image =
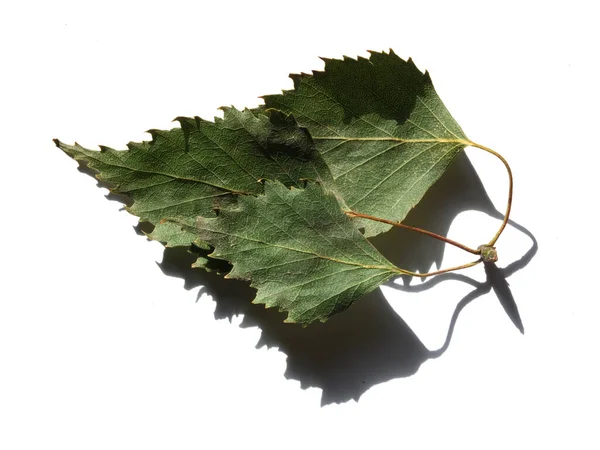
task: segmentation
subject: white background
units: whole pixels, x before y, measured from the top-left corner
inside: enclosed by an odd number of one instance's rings
[[[599,70],[597,13],[592,2],[331,2],[306,0],[299,2],[65,2],[5,2],[0,8],[1,235],[0,286],[0,448],[8,449],[384,448],[599,448],[598,359],[600,298],[598,291],[597,199]],[[147,128],[172,128],[171,120],[179,115],[213,117],[220,105],[257,106],[259,96],[292,87],[286,74],[323,68],[318,57],[367,56],[366,50],[390,49],[430,71],[439,95],[470,138],[499,151],[510,161],[516,177],[513,219],[536,236],[540,248],[528,264],[508,278],[525,327],[524,336],[513,325],[492,291],[477,297],[461,311],[447,350],[438,359],[425,359],[407,368],[390,356],[389,367],[352,352],[370,337],[358,332],[343,358],[355,359],[360,376],[389,380],[363,387],[343,368],[329,380],[328,393],[310,383],[310,361],[286,379],[286,353],[259,343],[261,328],[241,325],[242,315],[229,320],[214,318],[215,302],[195,289],[185,290],[183,279],[161,273],[162,246],[134,234],[136,219],[105,199],[92,178],[78,173],[75,163],[53,146],[52,137],[94,148],[98,143],[122,149],[128,141],[148,140]],[[428,350],[443,347],[454,308],[475,286],[458,280],[445,280],[421,293],[404,293],[384,286],[394,324],[399,313]],[[490,238],[499,223],[478,211],[464,211],[452,223],[449,236],[475,246]],[[507,179],[500,162],[475,150],[467,151],[497,209],[504,210]],[[501,268],[519,259],[531,248],[531,239],[511,226],[498,242]],[[464,261],[464,254],[447,251],[442,265]],[[478,282],[486,280],[481,266],[464,273]],[[326,347],[335,334],[323,332],[316,341]],[[330,354],[324,364],[335,373]],[[401,339],[386,346],[405,348]],[[302,335],[297,350],[296,357],[302,357]]]

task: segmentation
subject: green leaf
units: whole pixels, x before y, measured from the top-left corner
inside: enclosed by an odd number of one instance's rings
[[[128,211],[155,226],[148,236],[169,246],[187,246],[199,256],[194,266],[225,273],[231,269],[228,277],[248,279],[257,290],[256,302],[288,312],[288,321],[306,324],[327,319],[396,274],[416,275],[391,265],[366,239],[391,228],[390,221],[401,222],[464,147],[477,144],[470,142],[439,99],[427,73],[421,73],[411,60],[405,61],[391,53],[371,53],[370,58],[325,60],[325,71],[293,76],[294,90],[264,97],[266,106],[251,110],[224,109],[224,119],[177,118],[181,127],[166,131],[151,131],[151,142],[130,143],[124,152],[102,147],[100,152],[56,142],[63,151],[98,172],[97,178],[112,186],[112,191],[129,199]],[[472,253],[481,254],[461,244],[452,243]],[[420,230],[441,240],[445,238]]]
[[[133,202],[126,209],[144,221],[152,223],[156,228],[148,236],[171,246],[188,246],[193,243],[202,245],[194,235],[171,224],[160,222],[165,218],[176,217],[192,226],[197,216],[212,216],[214,209],[235,201],[236,195],[256,195],[262,193],[263,187],[259,180],[267,179],[278,180],[288,186],[299,186],[303,179],[326,181],[331,178],[326,165],[315,150],[307,132],[296,126],[287,128],[295,131],[296,137],[293,148],[283,142],[281,121],[287,118],[278,116],[272,125],[267,115],[260,113],[256,115],[248,110],[240,111],[233,108],[224,108],[224,118],[212,122],[197,118],[177,118],[182,127],[166,131],[151,130],[152,142],[128,143],[128,150],[118,151],[102,146],[100,152],[86,149],[76,144],[72,146],[56,140],[57,146],[70,156],[98,172],[97,178],[112,186],[111,192],[123,195]]]
[[[439,178],[462,149],[469,144],[468,139],[442,103],[434,89],[429,75],[421,73],[410,59],[407,63],[390,50],[389,54],[372,52],[369,59],[325,59],[325,71],[308,74],[292,75],[294,90],[286,91],[281,95],[264,96],[266,108],[273,108],[294,115],[299,125],[308,129],[317,147],[330,169],[334,179],[335,190],[349,208],[357,212],[400,222]],[[389,229],[390,225],[362,220],[366,236],[372,236]]]
[[[234,268],[226,277],[250,280],[258,292],[254,302],[288,312],[287,322],[307,324],[317,321],[324,321],[332,315],[346,309],[356,300],[400,271],[384,258],[356,228],[352,220],[342,212],[333,194],[325,192],[322,186],[316,183],[309,183],[305,189],[289,189],[277,182],[266,182],[264,195],[256,197],[240,197],[236,206],[222,208],[216,218],[198,218],[196,229],[199,237],[215,246],[215,251],[210,256],[231,262]]]

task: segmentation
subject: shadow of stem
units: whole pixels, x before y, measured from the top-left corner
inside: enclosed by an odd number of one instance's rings
[[[484,263],[486,281],[482,283],[464,275],[453,273],[440,275],[417,286],[403,286],[390,282],[385,285],[407,292],[420,292],[434,287],[443,282],[452,280],[460,281],[476,288],[466,295],[457,305],[451,319],[446,339],[443,345],[438,349],[430,352],[430,358],[436,358],[442,355],[449,347],[458,318],[463,309],[474,300],[493,290],[507,315],[520,332],[524,335],[524,327],[513,295],[508,283],[507,278],[528,264],[538,251],[538,244],[533,234],[520,225],[510,219],[509,225],[526,234],[532,241],[530,249],[518,260],[503,268],[498,268],[495,263]],[[499,212],[494,217],[502,216]]]

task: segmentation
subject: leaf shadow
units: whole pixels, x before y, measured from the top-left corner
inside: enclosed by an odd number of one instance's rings
[[[427,358],[428,351],[413,332],[391,307],[379,289],[365,296],[343,313],[332,317],[328,322],[315,324],[305,328],[297,324],[283,324],[286,314],[251,303],[256,292],[245,282],[234,280],[225,280],[216,274],[192,269],[182,263],[185,259],[191,263],[194,258],[184,254],[182,249],[165,249],[163,262],[159,264],[165,274],[185,278],[185,288],[190,289],[201,286],[197,297],[209,292],[216,304],[215,319],[230,319],[237,315],[243,315],[241,328],[258,327],[262,332],[256,347],[277,348],[287,355],[286,378],[299,380],[302,388],[319,387],[323,389],[322,404],[357,399],[371,386],[399,376],[408,376],[416,372],[422,361]]]
[[[486,266],[487,279],[483,284],[461,274],[444,274],[413,286],[409,282],[401,286],[391,282],[387,284],[399,290],[414,291],[429,289],[446,280],[460,280],[475,288],[458,303],[451,320],[444,346],[436,350],[427,349],[410,327],[391,307],[380,290],[376,290],[353,304],[346,312],[332,317],[328,322],[303,328],[295,324],[284,324],[285,314],[251,303],[256,293],[245,281],[227,280],[216,274],[190,268],[195,257],[184,249],[165,248],[163,261],[158,265],[166,275],[184,278],[186,290],[199,287],[198,300],[203,293],[210,294],[216,304],[214,318],[231,320],[234,316],[244,315],[240,327],[258,327],[262,332],[256,347],[277,348],[287,355],[286,378],[300,381],[302,388],[317,387],[322,389],[321,405],[357,400],[371,387],[389,380],[413,375],[426,360],[441,356],[449,347],[453,331],[461,311],[471,302],[493,289],[510,317],[522,332],[523,326],[506,278],[527,265],[537,251],[537,242],[529,231],[511,220],[510,224],[532,238],[533,245],[521,259],[502,269],[492,266]],[[463,152],[407,218],[407,223],[445,235],[455,217],[463,211],[478,210],[497,218],[502,218],[502,214],[495,210],[476,172]],[[374,239],[376,245],[395,263],[412,270],[427,271],[434,262],[439,265],[443,259],[444,243],[395,228],[392,232]]]

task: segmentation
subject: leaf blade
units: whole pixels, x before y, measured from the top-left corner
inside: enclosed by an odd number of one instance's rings
[[[307,128],[331,171],[336,190],[350,209],[369,215],[401,222],[430,187],[436,182],[460,151],[468,145],[468,139],[440,100],[427,73],[422,74],[410,60],[404,62],[390,50],[389,54],[372,52],[369,59],[363,58],[325,59],[325,71],[291,76],[294,81],[294,90],[264,97],[267,108],[275,108],[294,115],[300,126]],[[389,225],[362,221],[367,237],[389,230]]]
[[[215,247],[212,257],[228,260],[234,266],[227,278],[249,279],[258,292],[254,302],[288,312],[287,322],[307,324],[317,321],[325,321],[330,315],[343,311],[364,294],[372,290],[397,273],[397,269],[374,248],[355,227],[353,221],[342,212],[334,195],[325,191],[320,184],[310,183],[303,189],[288,189],[280,183],[266,181],[264,195],[256,197],[241,197],[236,207],[223,209],[216,218],[198,218],[196,227],[200,238]]]
[[[192,226],[197,216],[214,216],[214,209],[235,202],[236,195],[259,195],[264,188],[260,181],[266,178],[278,180],[287,185],[301,186],[302,179],[326,180],[330,178],[327,166],[316,152],[304,151],[309,157],[297,158],[296,154],[284,152],[280,144],[269,139],[273,126],[268,116],[247,110],[239,111],[233,108],[224,108],[224,118],[212,122],[197,118],[177,118],[182,126],[168,131],[152,130],[152,142],[128,143],[128,150],[120,151],[105,147],[98,151],[86,149],[77,144],[69,145],[55,140],[56,145],[67,154],[98,172],[97,178],[112,186],[111,192],[123,195],[132,202],[126,209],[144,222],[150,222],[156,229],[147,236],[171,246],[198,244],[187,231],[160,222],[165,218],[176,217]],[[307,141],[301,145],[310,146],[313,142]]]

